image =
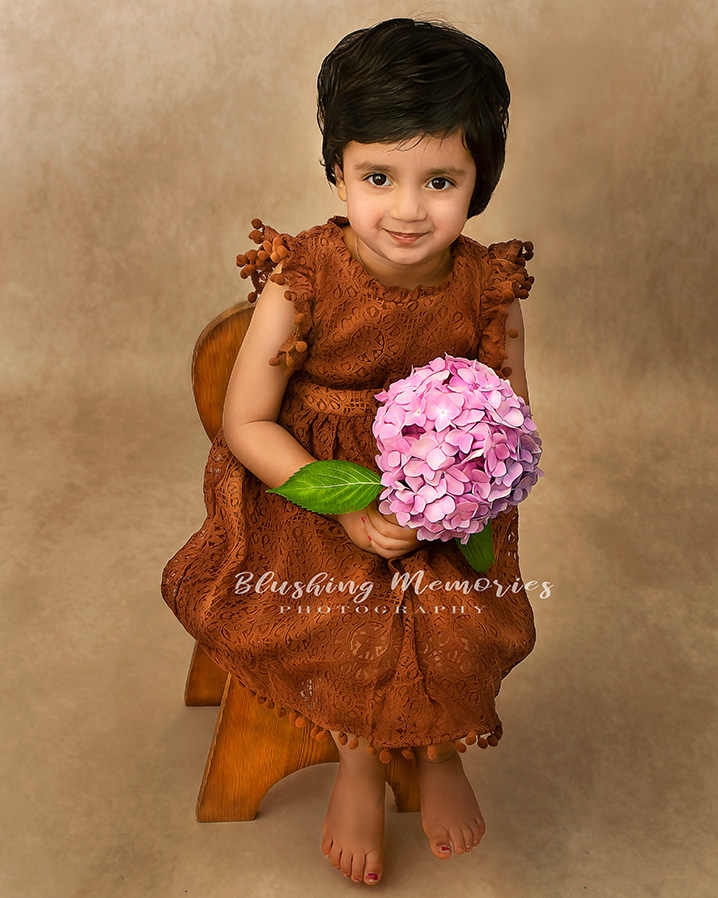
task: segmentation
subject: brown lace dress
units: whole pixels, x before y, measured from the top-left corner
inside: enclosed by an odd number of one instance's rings
[[[356,735],[367,738],[370,752],[389,762],[393,748],[411,757],[411,746],[453,742],[463,751],[467,744],[496,745],[503,731],[494,704],[503,677],[532,650],[535,639],[533,617],[518,567],[518,513],[516,507],[493,519],[494,564],[484,575],[473,571],[453,542],[427,541],[416,551],[391,562],[355,547],[339,524],[274,495],[231,454],[220,429],[209,453],[203,484],[207,516],[202,528],[168,562],[162,578],[162,596],[184,626],[210,656],[278,714],[287,714],[321,741],[337,730],[356,747]],[[255,219],[251,236],[261,247],[237,259],[259,290],[269,277],[287,286],[286,298],[294,303],[296,329],[270,364],[285,358],[291,375],[278,420],[317,459],[346,459],[374,468],[377,448],[370,428],[378,405],[373,394],[444,353],[481,360],[505,377],[505,325],[508,307],[516,296],[526,298],[531,281],[524,267],[533,247],[517,240],[485,247],[461,235],[455,244],[453,272],[439,285],[411,290],[380,285],[351,256],[342,238],[343,217],[296,235],[280,235]],[[283,259],[282,274],[270,274],[278,259]]]

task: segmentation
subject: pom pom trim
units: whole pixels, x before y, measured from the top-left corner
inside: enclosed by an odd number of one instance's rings
[[[514,329],[506,331],[506,323],[509,308],[516,298],[526,299],[535,279],[526,273],[526,260],[533,257],[533,243],[513,240],[506,243],[494,244],[488,247],[488,272],[482,293],[480,314],[482,335],[480,349],[479,360],[493,368],[500,376],[508,377],[512,370],[502,364],[508,356],[504,348],[506,337],[518,338],[518,331]]]
[[[330,729],[312,721],[304,714],[292,708],[287,707],[269,696],[247,688],[248,693],[253,696],[258,703],[278,717],[287,716],[289,723],[308,732],[310,737],[316,741],[322,743],[332,738]],[[437,758],[438,746],[452,745],[458,753],[465,753],[469,745],[475,744],[482,749],[498,745],[503,733],[502,725],[499,721],[492,731],[485,732],[478,736],[479,730],[472,730],[459,739],[446,739],[428,746],[427,753],[430,759]],[[401,756],[408,760],[414,759],[416,746],[389,747],[380,745],[369,738],[366,753],[379,759],[384,765]],[[338,742],[352,750],[359,748],[359,739],[356,734],[349,741],[349,734],[340,730],[337,735]]]
[[[310,289],[308,280],[292,263],[289,245],[294,238],[286,234],[281,234],[263,223],[258,217],[251,221],[253,230],[249,234],[249,238],[259,247],[237,255],[236,263],[240,270],[240,278],[250,278],[254,288],[248,295],[249,303],[255,302],[268,281],[293,288],[285,291],[285,298],[294,304],[296,313],[294,319],[295,329],[279,348],[275,356],[267,361],[272,367],[279,367],[284,361],[286,378],[301,369],[309,351],[309,335],[311,324],[309,312],[310,304]],[[286,260],[287,264],[282,272],[274,273],[275,267]]]

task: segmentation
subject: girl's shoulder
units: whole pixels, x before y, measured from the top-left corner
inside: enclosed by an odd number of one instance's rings
[[[516,298],[525,299],[535,279],[526,272],[526,262],[533,257],[533,243],[516,239],[485,246],[472,238],[462,235],[457,240],[457,252],[469,269],[476,269],[472,273],[479,278],[486,303],[494,301],[500,304],[511,302]]]
[[[314,338],[314,321],[317,297],[333,292],[346,293],[342,279],[346,277],[344,255],[349,255],[342,237],[342,226],[347,220],[336,216],[325,223],[300,232],[295,236],[280,232],[256,218],[252,222],[253,229],[249,235],[257,247],[237,256],[241,277],[251,279],[253,289],[247,297],[252,304],[270,281],[284,288],[284,297],[293,304],[294,311],[294,329],[269,363],[276,366],[286,359],[286,373],[290,374],[302,368]]]
[[[504,264],[508,266],[524,267],[526,261],[533,257],[533,244],[529,241],[523,241],[516,238],[505,242],[493,243],[487,246],[480,243],[474,239],[462,234],[457,240],[459,252],[464,254],[471,260],[486,266],[500,266]]]
[[[461,239],[466,254],[472,256],[481,267],[477,280],[480,286],[479,297],[479,320],[481,332],[480,360],[506,377],[512,373],[512,366],[506,364],[510,354],[506,351],[506,335],[517,338],[519,333],[514,327],[507,331],[509,311],[517,299],[526,299],[535,279],[527,274],[526,263],[533,255],[533,244],[517,239],[483,246],[476,241],[462,235]]]
[[[294,265],[304,269],[314,282],[319,282],[327,278],[336,280],[348,276],[350,272],[351,255],[344,241],[343,229],[349,220],[342,216],[334,216],[324,223],[316,225],[293,236],[285,235],[285,242]]]
[[[254,301],[269,279],[284,281],[291,272],[292,278],[315,282],[318,277],[340,277],[346,273],[348,252],[342,236],[342,228],[348,220],[341,216],[334,216],[325,223],[317,225],[293,235],[279,232],[257,218],[252,221],[253,230],[248,235],[258,247],[236,256],[242,277],[251,278],[254,288],[248,298],[250,302]],[[280,262],[282,267],[280,274],[272,274]]]

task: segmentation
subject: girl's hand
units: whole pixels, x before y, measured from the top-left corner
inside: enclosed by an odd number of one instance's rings
[[[361,511],[332,515],[334,519],[343,526],[352,542],[361,549],[388,559],[394,559],[416,550],[422,543],[416,536],[417,531],[398,524],[394,515],[382,515],[374,502]]]

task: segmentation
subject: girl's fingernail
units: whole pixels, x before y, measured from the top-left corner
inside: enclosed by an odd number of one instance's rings
[[[372,541],[371,537],[367,534],[368,536],[369,542],[373,542]]]
[[[361,516],[361,519],[364,524],[365,522],[365,517],[363,516]]]

